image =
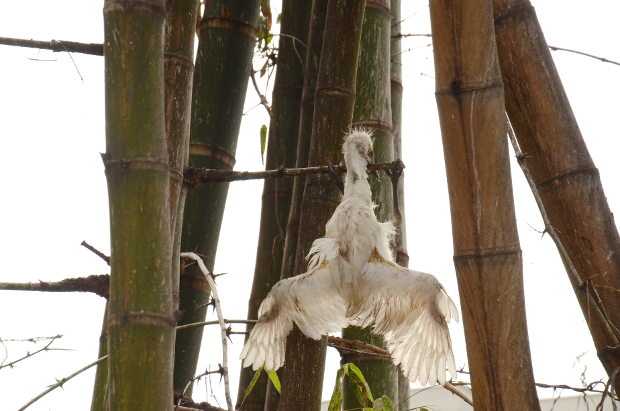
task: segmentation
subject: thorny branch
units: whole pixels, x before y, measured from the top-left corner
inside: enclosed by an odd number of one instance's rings
[[[62,378],[42,392],[36,396],[18,410],[18,411],[22,411],[28,408],[33,404],[46,395],[57,388],[61,388],[64,384],[78,375],[96,365],[105,360],[110,356],[108,354],[85,366],[73,373],[66,377]]]
[[[222,362],[221,371],[224,381],[225,394],[228,410],[232,411],[234,410],[230,393],[230,387],[228,371],[228,346],[227,341],[228,333],[221,307],[221,304],[215,282],[200,256],[193,252],[184,252],[179,256],[194,260],[198,265],[210,287],[216,310],[220,327],[222,348]]]
[[[32,352],[28,352],[21,357],[7,363],[0,364],[0,370],[4,368],[11,368],[18,363],[34,356],[42,352],[47,351],[52,351],[56,349],[50,348],[53,343],[58,339],[62,338],[62,335],[56,335],[51,337],[45,337],[49,340],[45,345],[39,349]],[[37,340],[33,338],[26,340],[22,341],[36,342]],[[0,342],[8,341],[9,340],[4,340],[0,339]]]

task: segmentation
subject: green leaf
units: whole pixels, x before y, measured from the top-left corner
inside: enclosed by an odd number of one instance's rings
[[[342,367],[345,368],[345,373],[356,385],[358,390],[356,392],[361,405],[372,404],[374,400],[371,390],[363,374],[359,368],[355,364],[351,363],[347,363]]]
[[[263,368],[258,368],[260,369],[256,370],[250,382],[244,391],[241,403],[241,407],[242,407],[245,401],[254,388],[260,377],[263,370]]]
[[[344,374],[344,370],[342,366],[337,373],[336,380],[334,388],[328,407],[328,411],[340,411],[343,399],[342,386],[342,382]]]
[[[268,129],[266,125],[263,124],[260,129],[260,139],[261,159],[264,165],[264,162],[265,153],[267,142],[267,133]]]
[[[267,375],[269,379],[278,393],[279,395],[281,392],[281,383],[277,374],[274,370],[267,370]]]

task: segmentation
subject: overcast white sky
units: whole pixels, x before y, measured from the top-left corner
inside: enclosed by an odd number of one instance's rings
[[[107,265],[78,245],[85,239],[108,253],[108,209],[105,179],[99,154],[105,150],[102,58],[0,46],[0,137],[0,186],[4,195],[0,205],[0,281],[60,280],[65,277],[108,272]],[[417,38],[403,41],[404,86],[403,129],[409,255],[414,268],[436,274],[456,300],[458,294],[453,266],[449,207],[440,134],[434,98],[434,81],[430,40]],[[535,377],[540,382],[578,384],[581,372],[586,369],[587,382],[604,377],[585,323],[553,243],[547,235],[541,238],[542,222],[526,182],[513,161],[513,179],[523,257],[528,323]],[[16,409],[53,382],[95,359],[104,301],[94,295],[0,292],[0,338],[13,338],[60,334],[65,335],[56,346],[74,350],[44,353],[11,369],[0,369],[0,409]],[[584,136],[601,175],[612,210],[620,210],[618,150],[620,133],[617,98],[620,93],[620,67],[557,51],[553,55]],[[260,211],[261,182],[240,182],[231,184],[215,271],[231,273],[218,279],[226,318],[244,318],[253,270]],[[540,0],[534,2],[549,44],[578,49],[620,61],[618,46],[620,5],[612,0],[576,1]],[[102,42],[102,1],[56,0],[0,3],[0,36]],[[259,127],[268,120],[253,91],[249,91],[239,142],[236,170],[260,170]],[[94,372],[89,371],[34,405],[33,410],[83,410],[89,407]],[[403,32],[430,32],[427,1],[403,1]],[[220,358],[218,329],[207,329],[199,369],[216,365]],[[462,326],[452,328],[457,365],[466,364]],[[0,358],[15,358],[32,345],[8,343],[0,347]],[[325,392],[331,391],[339,356],[329,350]],[[201,382],[194,391],[197,399],[213,401],[211,388]],[[241,335],[233,338],[231,358],[236,359],[243,343]],[[239,363],[233,360],[232,384],[236,387]],[[213,378],[213,389],[221,400],[218,378]]]

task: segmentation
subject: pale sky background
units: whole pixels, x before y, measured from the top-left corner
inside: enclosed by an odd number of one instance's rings
[[[0,186],[4,195],[0,207],[0,281],[60,280],[66,277],[109,272],[106,264],[78,245],[83,239],[109,253],[107,189],[100,154],[105,150],[103,76],[103,58],[0,46]],[[404,86],[403,129],[408,239],[412,268],[436,274],[456,300],[458,295],[453,265],[449,207],[439,126],[434,98],[434,84],[431,39],[417,38],[403,41]],[[539,235],[544,226],[523,175],[513,161],[513,179],[523,257],[528,326],[535,375],[537,382],[578,384],[584,368],[587,382],[604,377],[582,315],[551,238]],[[19,338],[60,334],[65,335],[55,346],[74,350],[43,353],[10,369],[0,369],[0,410],[15,410],[46,387],[96,358],[104,300],[94,295],[0,292],[0,338]],[[620,67],[556,51],[553,55],[593,159],[598,167],[612,211],[620,209],[618,150],[620,133],[617,97],[620,93]],[[226,318],[244,318],[254,269],[262,182],[234,182],[230,188],[215,271],[230,273],[218,279]],[[97,42],[103,40],[102,0],[44,0],[0,2],[0,36]],[[589,1],[543,0],[533,1],[549,44],[574,48],[620,61],[618,46],[620,3],[610,0]],[[259,127],[268,120],[253,90],[249,90],[239,141],[236,170],[260,170]],[[89,407],[94,373],[92,369],[40,401],[32,410],[83,410]],[[403,32],[430,32],[427,1],[403,0]],[[199,371],[220,362],[219,330],[211,327],[206,331]],[[222,404],[222,387],[215,376],[210,387],[201,382],[194,388],[195,399],[215,402],[212,391]],[[467,363],[461,324],[451,327],[458,367]],[[231,348],[232,385],[236,391],[242,336],[234,336]],[[0,345],[0,359],[13,359],[34,348],[26,343]],[[325,395],[331,391],[339,355],[329,349]],[[540,391],[540,396],[552,396],[550,391]]]

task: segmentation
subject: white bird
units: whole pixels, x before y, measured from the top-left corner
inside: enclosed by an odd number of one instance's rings
[[[390,222],[381,223],[376,218],[366,169],[372,152],[372,141],[369,133],[363,130],[354,130],[346,136],[343,151],[347,171],[343,198],[327,224],[325,237],[315,240],[310,251],[308,271],[295,277],[284,279],[275,284],[259,308],[259,317],[241,354],[244,366],[276,370],[284,364],[286,338],[295,323],[307,337],[317,340],[323,335],[354,325],[364,327],[371,326],[374,332],[383,336],[395,364],[399,365],[410,381],[424,384],[447,381],[446,369],[451,376],[455,376],[455,366],[447,323],[453,319],[458,320],[457,308],[434,276],[404,268],[394,263],[389,243],[395,229]]]

